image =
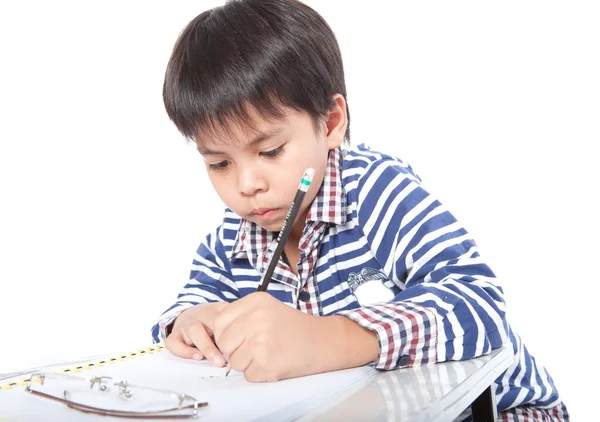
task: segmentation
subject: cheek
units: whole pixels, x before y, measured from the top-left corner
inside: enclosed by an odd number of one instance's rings
[[[324,169],[322,168],[319,168],[315,169],[315,174],[307,195],[307,198],[310,198],[311,203],[313,201],[320,189],[324,179]]]
[[[300,181],[304,172],[309,168],[313,168],[315,171],[315,176],[322,175],[327,163],[328,150],[323,148],[321,144],[316,142],[311,148],[305,145],[293,151],[286,158],[284,165],[287,170],[286,173],[287,173],[294,178],[294,183],[297,185]]]
[[[288,192],[290,192],[289,202],[291,203],[296,192],[303,174],[308,168],[313,168],[315,171],[311,185],[304,201],[306,207],[310,206],[320,189],[324,179],[324,175],[327,164],[327,151],[317,150],[319,151],[311,151],[304,156],[302,160],[297,159],[294,163],[290,163],[290,171],[286,172],[286,184]]]
[[[291,203],[296,192],[300,179],[296,177],[295,171],[280,171],[282,172],[270,174],[268,183],[269,185],[270,196],[273,195],[272,200],[278,198],[286,203]]]

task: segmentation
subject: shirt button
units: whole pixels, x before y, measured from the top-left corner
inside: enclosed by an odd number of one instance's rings
[[[402,355],[398,360],[398,366],[399,366],[403,367],[408,365],[409,364],[411,360],[410,356],[406,355]]]
[[[299,293],[298,299],[303,302],[309,301],[310,295],[307,291],[303,290]]]

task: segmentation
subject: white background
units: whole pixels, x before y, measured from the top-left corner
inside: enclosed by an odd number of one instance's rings
[[[597,392],[584,388],[598,381],[597,317],[599,212],[598,197],[597,143],[600,139],[600,14],[595,2],[421,2],[411,5],[393,1],[348,2],[308,1],[326,18],[338,36],[345,61],[354,144],[366,142],[410,162],[428,189],[438,196],[470,231],[505,288],[509,319],[536,357],[548,367],[575,420],[590,420]],[[165,114],[161,96],[162,80],[173,43],[187,22],[205,9],[222,3],[209,1],[151,2],[1,1],[0,6],[0,304],[0,372],[105,353],[123,352],[150,345],[150,328],[187,279],[192,255],[204,234],[218,222],[222,207],[206,179],[200,157],[180,136]]]

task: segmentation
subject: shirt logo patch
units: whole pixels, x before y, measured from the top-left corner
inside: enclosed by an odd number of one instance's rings
[[[389,280],[382,271],[369,268],[364,268],[358,273],[350,273],[348,280],[348,284],[350,289],[362,307],[363,306],[376,303],[389,302],[394,298],[394,292],[383,283]]]
[[[387,280],[386,275],[382,271],[374,269],[368,268],[363,268],[358,274],[351,272],[347,281],[350,289],[353,294],[360,285],[372,280]]]

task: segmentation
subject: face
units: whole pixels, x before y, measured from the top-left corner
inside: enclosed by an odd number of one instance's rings
[[[251,221],[270,231],[280,231],[304,173],[309,168],[313,168],[315,172],[310,188],[306,195],[291,234],[300,237],[304,228],[307,213],[322,184],[327,163],[328,152],[341,144],[343,137],[335,136],[337,132],[331,131],[329,121],[323,122],[323,130],[316,131],[309,113],[286,108],[284,118],[280,120],[265,120],[255,114],[251,115],[257,131],[251,131],[235,126],[232,133],[233,139],[226,142],[204,139],[198,144],[198,148],[204,159],[209,177],[216,191],[224,203],[238,215]]]

